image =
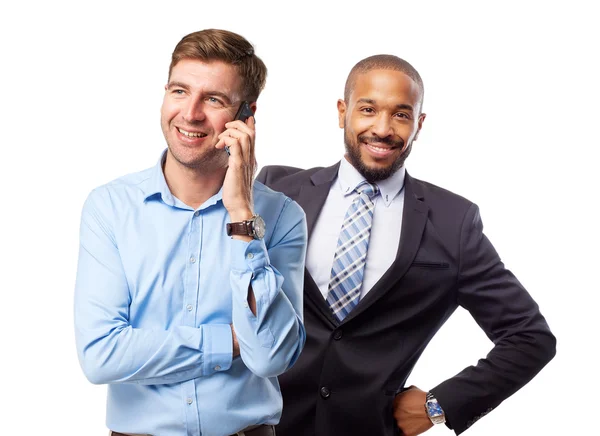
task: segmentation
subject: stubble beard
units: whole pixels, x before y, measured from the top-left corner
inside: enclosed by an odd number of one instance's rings
[[[174,147],[167,142],[169,150],[174,159],[181,165],[185,167],[196,171],[209,172],[226,167],[227,166],[226,153],[225,151],[220,149],[208,150],[196,157],[192,158],[187,158],[183,156],[183,153],[179,153],[177,147]]]
[[[347,158],[353,166],[368,182],[373,183],[387,179],[403,166],[412,149],[412,140],[408,142],[408,144],[392,164],[387,167],[381,168],[373,168],[366,165],[361,156],[360,147],[361,136],[359,136],[355,142],[348,132],[346,128],[344,130],[344,139]],[[386,142],[385,139],[381,142]]]
[[[164,133],[165,138],[170,153],[176,162],[182,166],[191,170],[209,173],[219,169],[226,168],[228,161],[226,152],[224,150],[215,148],[210,146],[194,156],[190,152],[190,156],[186,156],[186,147],[182,145],[173,144],[165,131]]]

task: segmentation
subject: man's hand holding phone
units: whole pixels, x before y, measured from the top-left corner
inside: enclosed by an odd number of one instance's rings
[[[256,162],[254,150],[255,136],[255,123],[253,113],[247,102],[243,102],[238,111],[234,120],[225,124],[226,130],[219,135],[219,140],[214,147],[229,150],[229,165],[223,185],[223,202],[230,216],[231,222],[238,222],[250,219],[253,215],[252,188],[254,176],[256,169]]]

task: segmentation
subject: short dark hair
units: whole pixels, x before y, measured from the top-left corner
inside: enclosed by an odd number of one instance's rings
[[[243,88],[246,95],[242,98],[255,102],[266,84],[267,69],[263,61],[255,54],[253,45],[243,37],[233,32],[217,29],[206,29],[185,35],[173,51],[169,72],[169,79],[173,68],[182,59],[193,59],[205,62],[216,61],[221,61],[236,66],[243,81]]]
[[[422,109],[424,94],[424,88],[422,78],[414,67],[406,61],[394,55],[378,54],[366,58],[358,62],[352,69],[349,74],[345,86],[344,99],[347,103],[351,93],[355,85],[357,76],[377,69],[392,70],[402,72],[412,79],[418,85],[420,92],[420,108]]]

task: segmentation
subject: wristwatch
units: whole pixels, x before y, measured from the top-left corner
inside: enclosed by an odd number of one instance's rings
[[[445,415],[443,410],[437,400],[431,392],[427,392],[426,399],[425,407],[427,414],[429,418],[433,424],[441,424],[445,423]]]
[[[235,235],[250,236],[256,239],[262,239],[265,234],[265,223],[263,219],[260,215],[254,215],[251,219],[240,222],[231,223],[227,223],[226,226],[227,235],[230,236]]]

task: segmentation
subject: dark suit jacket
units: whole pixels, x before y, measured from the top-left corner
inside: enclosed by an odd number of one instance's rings
[[[394,396],[401,390],[426,345],[459,305],[467,309],[495,345],[487,357],[431,390],[444,409],[449,427],[459,434],[529,381],[555,354],[555,339],[537,305],[520,283],[504,266],[492,245],[484,235],[477,206],[461,197],[431,184],[412,178],[407,173],[401,238],[396,259],[386,273],[341,323],[333,316],[310,274],[305,271],[304,316],[307,338],[303,352],[293,368],[280,377],[284,405],[282,418],[277,430],[277,436],[373,436],[398,434],[392,408]],[[299,203],[306,213],[309,237],[338,171],[337,164],[331,167],[306,170],[277,166],[263,168],[257,179],[273,189],[284,193]]]

